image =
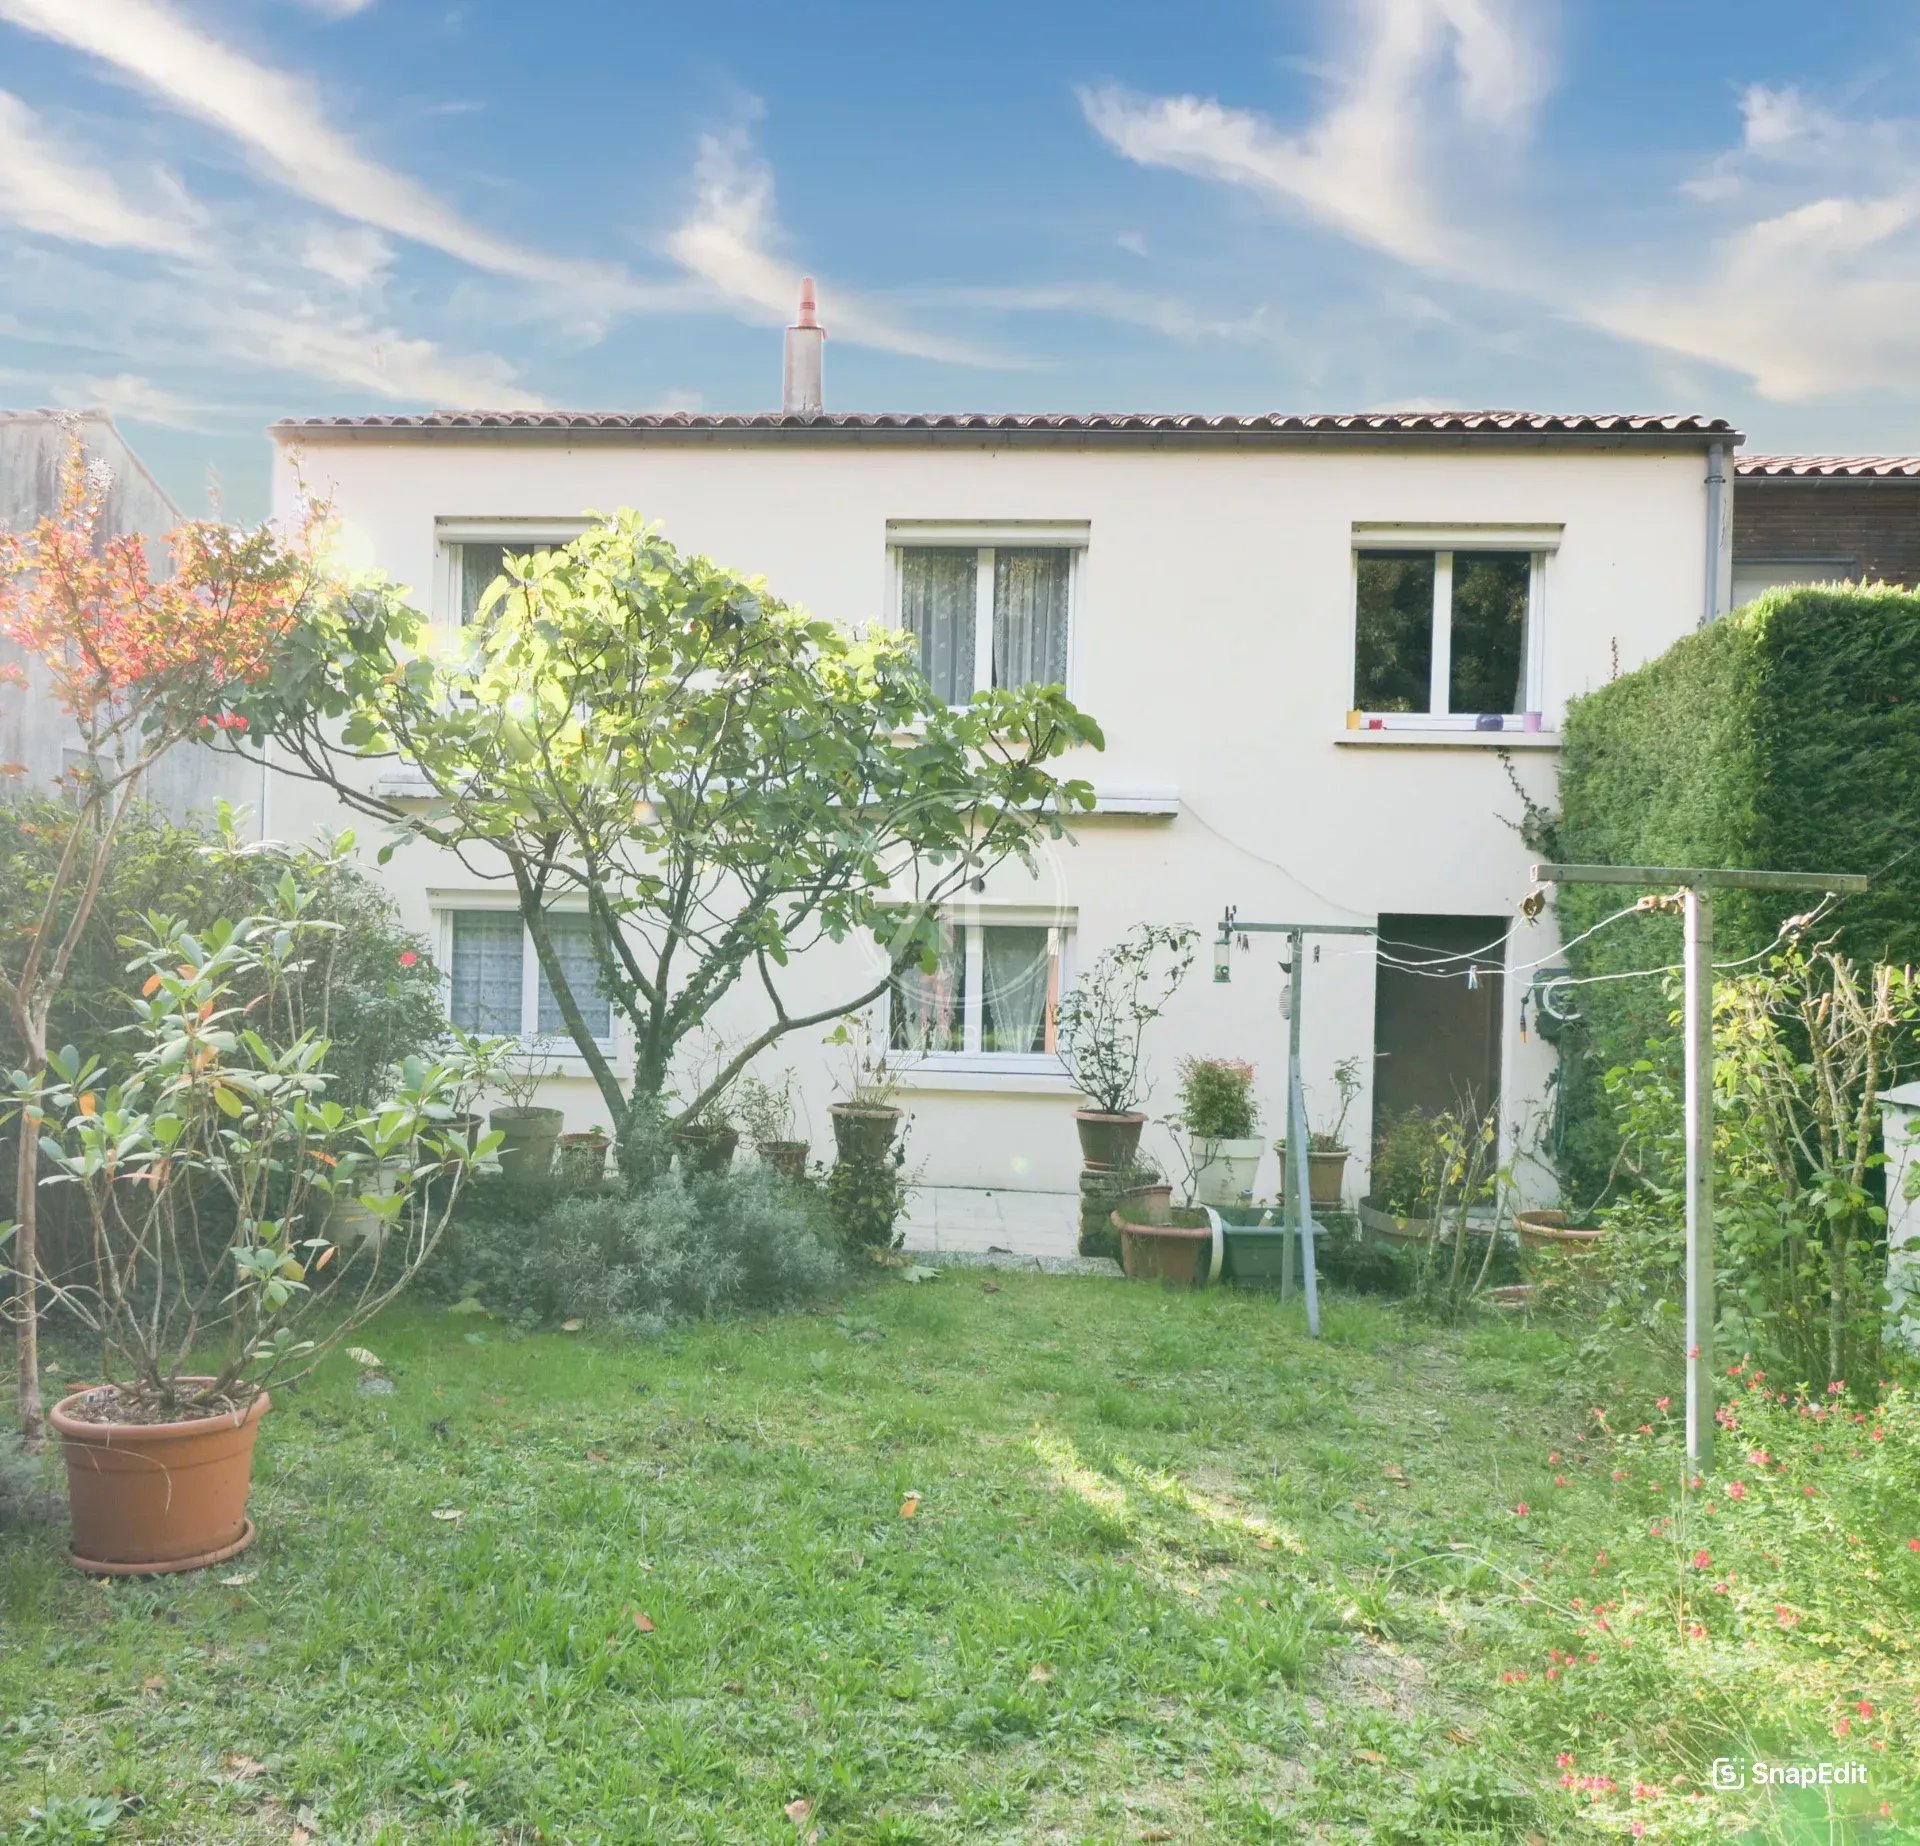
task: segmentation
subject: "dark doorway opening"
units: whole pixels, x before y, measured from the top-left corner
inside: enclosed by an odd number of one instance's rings
[[[1383,1126],[1408,1111],[1469,1110],[1476,1118],[1499,1106],[1506,919],[1498,917],[1418,914],[1382,914],[1379,919],[1379,955],[1376,988],[1373,1134],[1377,1145]]]

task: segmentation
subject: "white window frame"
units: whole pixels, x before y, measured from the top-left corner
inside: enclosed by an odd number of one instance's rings
[[[539,959],[523,919],[521,930],[522,952],[519,1041],[523,1056],[540,1058],[552,1064],[556,1075],[585,1074],[588,1064],[563,1026],[557,1033],[541,1033],[538,1026]],[[429,894],[437,965],[440,975],[443,1008],[451,1020],[454,923],[456,913],[520,913],[517,901],[498,892],[437,891]],[[624,1040],[618,1008],[609,1000],[609,1036],[593,1040],[598,1050],[612,1061],[624,1055]],[[552,911],[585,917],[588,913],[585,901],[561,901],[548,906]]]
[[[1355,695],[1353,679],[1358,667],[1359,559],[1370,552],[1431,552],[1435,558],[1428,710],[1412,712],[1380,712],[1360,708],[1361,722],[1370,729],[1478,732],[1481,714],[1448,711],[1451,670],[1453,565],[1456,554],[1478,552],[1526,552],[1532,557],[1523,649],[1521,713],[1503,714],[1502,732],[1523,730],[1525,712],[1544,712],[1547,608],[1547,560],[1557,551],[1562,527],[1423,527],[1367,524],[1354,526],[1350,567],[1347,663],[1349,700]]]
[[[994,907],[948,910],[941,917],[963,936],[964,978],[963,1049],[956,1051],[888,1051],[888,1056],[904,1060],[909,1075],[977,1074],[984,1076],[1062,1076],[1062,1067],[1055,1052],[989,1052],[981,1049],[984,1023],[984,930],[997,927],[1044,928],[1057,933],[1057,1005],[1073,983],[1075,917],[1053,910]],[[892,986],[879,1002],[878,1043],[892,1048]]]
[[[452,630],[463,626],[460,608],[462,549],[466,544],[495,543],[518,549],[566,544],[591,528],[592,522],[580,516],[560,517],[476,519],[440,517],[435,520],[435,556],[434,621]]]
[[[904,553],[916,549],[974,549],[976,553],[976,589],[973,692],[992,688],[995,557],[999,550],[1061,549],[1068,552],[1066,682],[1069,697],[1077,692],[1083,566],[1091,529],[1086,522],[953,522],[890,520],[887,525],[889,622],[892,627],[904,628]]]

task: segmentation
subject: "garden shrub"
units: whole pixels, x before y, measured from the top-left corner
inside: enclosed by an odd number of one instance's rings
[[[271,908],[275,886],[289,872],[306,900],[308,916],[338,925],[321,937],[306,971],[288,977],[285,993],[290,1032],[308,1028],[328,1038],[328,1097],[353,1111],[375,1103],[389,1072],[407,1056],[431,1054],[447,1037],[439,979],[422,938],[402,927],[391,899],[352,863],[309,847],[248,848],[235,835],[229,809],[209,828],[177,825],[151,806],[136,803],[120,826],[108,872],[52,1013],[48,1044],[99,1059],[109,1080],[123,1073],[135,1048],[127,1033],[126,938],[145,934],[149,916],[165,913],[200,934],[219,917],[253,914]],[[58,797],[11,796],[0,801],[0,861],[9,871],[0,884],[0,937],[30,930],[77,813]],[[52,1187],[42,1192],[42,1261],[51,1273],[65,1273],[80,1253],[70,1188]],[[15,1142],[0,1134],[0,1198],[12,1199]],[[0,1071],[17,1068],[25,1050],[0,1020]]]
[[[685,1181],[676,1173],[663,1174],[636,1192],[568,1198],[550,1212],[532,1233],[525,1272],[528,1293],[522,1305],[546,1320],[573,1320],[646,1335],[676,1321],[734,1311],[762,1311],[789,1306],[830,1293],[844,1278],[843,1259],[830,1238],[823,1236],[799,1189],[764,1168],[748,1167]]]
[[[1920,595],[1875,585],[1781,589],[1676,644],[1655,661],[1570,704],[1565,722],[1558,817],[1531,815],[1533,842],[1546,854],[1566,862],[1865,872],[1874,887],[1832,913],[1841,948],[1861,963],[1920,961]],[[1671,1004],[1657,982],[1619,979],[1575,989],[1581,1025],[1562,1037],[1563,1183],[1570,1197],[1591,1198],[1605,1182],[1620,1144],[1603,1088],[1604,1073],[1644,1055],[1651,1040],[1672,1045]],[[1568,949],[1569,966],[1583,977],[1672,964],[1680,959],[1680,921],[1668,913],[1626,918]],[[1716,959],[1727,962],[1765,950],[1784,920],[1818,902],[1818,892],[1724,892],[1715,898]],[[1618,887],[1567,885],[1557,891],[1561,933],[1569,942],[1634,896]]]

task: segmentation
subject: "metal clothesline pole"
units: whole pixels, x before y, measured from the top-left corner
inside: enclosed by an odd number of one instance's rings
[[[1307,1123],[1301,1063],[1305,938],[1309,935],[1377,935],[1377,926],[1284,922],[1241,922],[1230,906],[1221,920],[1219,943],[1229,949],[1235,935],[1284,933],[1289,939],[1287,1134],[1284,1163],[1292,1165],[1292,1175],[1282,1172],[1284,1197],[1281,1299],[1291,1297],[1298,1248],[1309,1333],[1319,1335],[1319,1304],[1314,1243],[1316,1232],[1308,1194]],[[1228,963],[1222,960],[1216,979],[1230,979]]]
[[[1713,1035],[1713,893],[1716,888],[1784,891],[1821,890],[1831,895],[1856,895],[1868,890],[1869,878],[1859,874],[1752,871],[1726,868],[1620,867],[1539,863],[1531,869],[1536,883],[1678,887],[1682,897],[1684,934],[1685,1184],[1686,1222],[1686,1439],[1689,1462],[1704,1471],[1712,1462],[1716,1410],[1713,1198],[1714,1068]]]

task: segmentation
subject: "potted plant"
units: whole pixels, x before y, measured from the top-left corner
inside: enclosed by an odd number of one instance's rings
[[[1111,1223],[1119,1240],[1123,1272],[1129,1279],[1158,1280],[1169,1286],[1204,1286],[1217,1270],[1220,1239],[1217,1215],[1203,1206],[1173,1205],[1169,1187],[1150,1184],[1123,1195],[1113,1211]]]
[[[670,1138],[678,1147],[684,1171],[690,1174],[711,1174],[724,1172],[731,1164],[740,1140],[739,1131],[730,1118],[726,1096],[722,1094],[706,1100],[695,1113],[679,1122],[671,1131]]]
[[[507,1098],[504,1104],[491,1110],[490,1128],[500,1135],[499,1167],[503,1177],[517,1184],[535,1183],[547,1179],[565,1117],[560,1109],[535,1104],[534,1098],[555,1067],[546,1050],[550,1041],[544,1038],[525,1042],[518,1059],[502,1062],[494,1077],[494,1086]]]
[[[886,1158],[904,1113],[893,1101],[906,1067],[898,1056],[876,1049],[871,1025],[863,1015],[841,1019],[823,1042],[843,1048],[842,1072],[835,1083],[844,1099],[831,1105],[830,1112],[838,1157],[844,1162],[875,1164]]]
[[[1254,1066],[1242,1060],[1219,1058],[1186,1058],[1179,1067],[1181,1101],[1179,1124],[1190,1150],[1193,1201],[1201,1205],[1238,1205],[1251,1193],[1265,1147],[1258,1137],[1259,1113],[1253,1094]]]
[[[807,1140],[794,1138],[795,1112],[793,1097],[794,1070],[785,1069],[777,1086],[750,1074],[741,1081],[736,1105],[741,1124],[758,1157],[786,1179],[796,1183],[805,1179],[809,1149]]]
[[[19,1276],[21,1286],[40,1286],[99,1341],[101,1379],[66,1396],[50,1413],[67,1458],[73,1533],[70,1559],[83,1571],[142,1576],[198,1568],[235,1554],[255,1536],[246,1511],[253,1444],[274,1390],[301,1377],[403,1288],[438,1245],[471,1164],[493,1150],[495,1134],[472,1151],[435,1121],[468,1073],[461,1055],[401,1062],[392,1088],[371,1109],[351,1109],[330,1097],[325,1038],[287,1030],[279,995],[303,963],[316,930],[286,879],[275,911],[194,934],[183,924],[158,918],[131,967],[145,982],[129,1000],[133,1049],[124,1076],[110,1082],[96,1060],[56,1053],[41,1080],[15,1074],[9,1101],[39,1121],[48,1181],[77,1191],[90,1233],[88,1281]],[[329,1237],[327,1208],[357,1166],[400,1161],[414,1183],[361,1197],[381,1232],[356,1249]]]
[[[1337,1063],[1333,1073],[1340,1103],[1334,1126],[1328,1131],[1308,1131],[1309,1200],[1313,1206],[1337,1210],[1343,1202],[1345,1170],[1350,1152],[1343,1136],[1352,1106],[1360,1091],[1359,1059],[1349,1057]],[[1290,1177],[1285,1139],[1274,1143],[1281,1167],[1280,1196],[1284,1198]]]
[[[607,1154],[612,1141],[605,1131],[597,1128],[563,1133],[557,1143],[557,1174],[561,1186],[568,1191],[599,1192],[605,1184]]]
[[[1056,1032],[1057,1054],[1066,1073],[1090,1105],[1074,1112],[1084,1164],[1091,1169],[1123,1170],[1133,1161],[1147,1117],[1142,1107],[1147,1095],[1141,1068],[1144,1032],[1160,1017],[1191,966],[1197,933],[1188,927],[1140,923],[1104,952],[1060,1002]]]

